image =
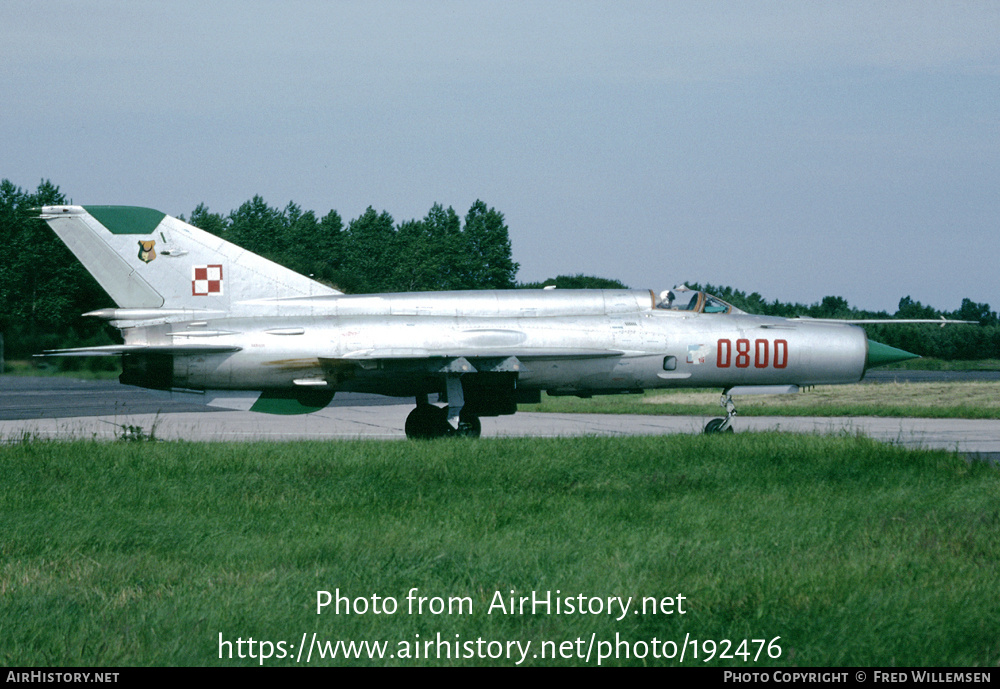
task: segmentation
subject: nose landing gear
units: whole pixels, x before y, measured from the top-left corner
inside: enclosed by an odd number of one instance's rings
[[[734,432],[731,426],[731,421],[738,413],[732,400],[729,387],[723,391],[720,401],[720,405],[726,410],[726,416],[723,418],[717,418],[713,419],[707,423],[704,429],[704,433],[708,434],[713,433],[721,433],[725,432],[730,433]]]

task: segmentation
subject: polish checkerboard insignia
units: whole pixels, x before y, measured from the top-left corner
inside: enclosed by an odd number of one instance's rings
[[[193,266],[192,295],[196,296],[223,295],[223,274],[222,265]]]

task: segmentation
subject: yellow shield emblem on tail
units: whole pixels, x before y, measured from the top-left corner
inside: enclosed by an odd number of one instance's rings
[[[145,241],[140,240],[138,243],[140,248],[138,254],[139,259],[146,263],[150,262],[156,258],[156,253],[154,249],[155,244],[155,240]]]

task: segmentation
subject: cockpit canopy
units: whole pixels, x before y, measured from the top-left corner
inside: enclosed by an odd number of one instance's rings
[[[680,286],[660,292],[656,302],[656,308],[661,310],[682,311],[697,313],[715,314],[746,313],[728,303],[706,292],[693,290],[684,286]]]

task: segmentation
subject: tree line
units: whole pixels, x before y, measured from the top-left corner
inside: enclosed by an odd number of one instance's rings
[[[205,204],[199,204],[185,221],[202,229],[348,293],[396,292],[438,290],[537,288],[553,285],[560,289],[597,288],[623,289],[627,286],[618,280],[582,275],[559,276],[540,283],[516,283],[518,264],[513,260],[508,228],[502,213],[477,200],[462,218],[450,207],[435,203],[424,218],[396,222],[389,213],[369,207],[362,215],[346,223],[334,209],[321,217],[291,201],[283,208],[270,206],[258,195],[226,214],[212,212]],[[96,319],[82,318],[81,313],[114,305],[89,274],[33,210],[41,206],[67,204],[66,196],[51,181],[43,180],[33,192],[24,190],[4,178],[0,183],[0,332],[5,338],[7,358],[25,358],[44,349],[112,343],[117,333]],[[977,321],[981,326],[866,326],[870,338],[920,354],[946,359],[980,359],[1000,356],[1000,321],[989,305],[966,298],[955,312],[940,311],[904,296],[895,313],[865,311],[851,306],[841,297],[829,296],[814,304],[784,303],[730,287],[689,283],[693,289],[703,289],[750,313],[790,317],[839,318],[947,318]]]
[[[483,289],[509,289],[514,287],[518,264],[513,261],[508,229],[503,214],[478,199],[462,219],[453,209],[435,203],[424,218],[396,223],[390,214],[370,207],[359,217],[345,224],[337,211],[332,210],[321,218],[292,201],[282,209],[269,206],[259,195],[254,197],[226,215],[213,213],[202,203],[194,210],[187,222],[301,273],[327,283],[347,293]]]

